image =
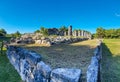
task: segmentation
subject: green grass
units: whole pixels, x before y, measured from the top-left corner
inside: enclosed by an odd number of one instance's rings
[[[6,50],[4,47],[3,54],[0,54],[0,82],[22,82],[22,80],[21,80],[19,75],[15,69],[10,63],[6,55]],[[3,40],[9,40],[7,39],[0,39]]]
[[[105,39],[103,45],[103,54],[102,52],[103,56],[101,63],[102,67],[101,73],[103,74],[101,74],[102,76],[102,82],[120,82],[120,39]]]

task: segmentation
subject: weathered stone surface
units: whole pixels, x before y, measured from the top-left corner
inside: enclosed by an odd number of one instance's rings
[[[51,69],[50,66],[46,65],[42,60],[41,62],[37,63],[37,69],[44,77],[48,79],[49,78],[50,78]]]
[[[72,26],[69,26],[68,31],[68,36],[72,36]]]
[[[22,59],[20,61],[20,73],[19,73],[21,77],[21,78],[24,82],[26,79],[24,65],[25,67],[26,60]]]
[[[36,68],[36,69],[33,74],[34,74],[35,78],[35,82],[49,82],[50,78],[51,68],[42,61],[40,62],[38,62]]]
[[[7,56],[11,63],[15,68],[20,75],[22,80],[26,82],[49,82],[50,78],[51,68],[43,62],[41,60],[41,56],[38,54],[32,51],[29,51],[25,49],[19,48],[21,47],[12,46],[8,46],[7,51]]]
[[[78,36],[81,36],[81,32],[82,31],[78,30]]]
[[[32,65],[36,65],[40,60],[41,62],[42,57],[38,54],[33,52],[28,52],[26,56],[26,60]]]
[[[36,45],[37,44],[41,44],[42,40],[35,40]]]
[[[68,34],[66,30],[64,33],[64,36],[67,36]]]
[[[98,78],[97,80],[98,74],[98,66],[99,68],[98,59],[96,57],[92,57],[91,63],[88,68],[87,73],[87,82],[97,82]]]
[[[49,82],[78,82],[80,78],[81,74],[81,70],[79,69],[75,69],[61,68],[57,68],[59,69],[54,69],[51,73],[51,81]]]
[[[81,34],[82,38],[84,35],[84,31],[82,29]]]

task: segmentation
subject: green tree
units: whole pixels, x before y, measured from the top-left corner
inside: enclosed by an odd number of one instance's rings
[[[110,31],[109,30],[105,30],[105,38],[110,38],[111,36]]]
[[[40,33],[40,30],[37,30],[33,33]]]
[[[0,36],[4,36],[8,33],[4,30],[6,29],[0,29]]]
[[[22,34],[18,31],[16,31],[16,32],[11,34],[13,38],[14,37],[20,37],[21,35]]]
[[[118,37],[116,29],[107,29],[109,30],[105,30],[105,38],[117,38]]]
[[[59,31],[62,31],[67,32],[68,30],[66,26],[63,26],[59,28]]]
[[[97,28],[95,36],[96,34],[97,38],[120,38],[120,28],[118,29],[107,29],[107,30],[102,28],[102,27],[98,28]]]
[[[40,27],[40,33],[44,35],[44,36],[48,36],[48,29],[47,29],[44,27]]]
[[[116,30],[117,38],[120,38],[120,28]]]
[[[97,38],[104,38],[105,36],[105,29],[104,29],[101,27],[100,27],[96,29],[96,34]]]

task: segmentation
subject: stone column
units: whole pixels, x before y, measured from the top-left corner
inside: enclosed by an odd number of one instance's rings
[[[68,31],[68,36],[72,36],[72,26],[69,26]]]
[[[76,29],[75,31],[75,37],[79,36],[78,35],[78,31]]]
[[[65,30],[64,35],[65,36],[67,36],[67,32]]]
[[[85,38],[86,33],[87,32],[83,31],[83,37]]]
[[[80,38],[81,34],[81,31],[79,29],[78,31],[78,35]]]
[[[84,35],[85,39],[86,38],[87,32],[85,30]]]
[[[92,37],[92,34],[91,36],[90,32],[88,37],[91,41]]]
[[[84,37],[84,31],[82,29],[81,34],[81,36]]]
[[[72,34],[72,36],[75,36],[75,31],[73,31]]]

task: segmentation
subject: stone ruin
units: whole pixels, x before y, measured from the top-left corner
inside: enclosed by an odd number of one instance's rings
[[[51,67],[49,65],[45,64],[43,60],[42,59],[41,55],[36,53],[37,52],[27,50],[20,47],[12,46],[8,46],[7,49],[7,56],[10,62],[15,68],[21,77],[22,80],[26,82],[80,82],[82,71],[81,69],[71,68],[61,68],[51,69]],[[100,82],[100,61],[102,57],[101,56],[102,52],[101,41],[98,46],[97,45],[96,49],[94,53],[94,56],[92,57],[91,62],[86,73],[87,73],[87,79],[86,77],[87,82]]]
[[[29,51],[27,50],[19,47],[13,46],[8,46],[7,49],[7,56],[10,62],[15,68],[21,77],[22,80],[26,82],[79,82],[81,75],[81,71],[80,69],[66,68],[61,68],[51,69],[51,67],[43,62],[42,59],[41,55],[36,53],[37,52]]]
[[[72,36],[72,26],[69,26],[68,29],[68,36]]]
[[[72,26],[70,26],[69,25],[68,30],[67,32],[62,32],[64,31],[61,32],[57,31],[59,30],[55,28],[51,29],[48,29],[48,34],[51,35],[57,35],[57,37],[49,37],[51,36],[47,37],[44,37],[42,34],[38,33],[33,33],[23,34],[21,37],[17,38],[11,38],[11,41],[10,41],[13,45],[14,43],[17,44],[34,44],[34,43],[38,44],[42,44],[49,45],[49,46],[53,44],[66,43],[70,43],[79,41],[84,40],[91,39],[91,34],[86,31],[82,30],[76,30],[72,31]],[[74,38],[72,38],[73,35]]]

